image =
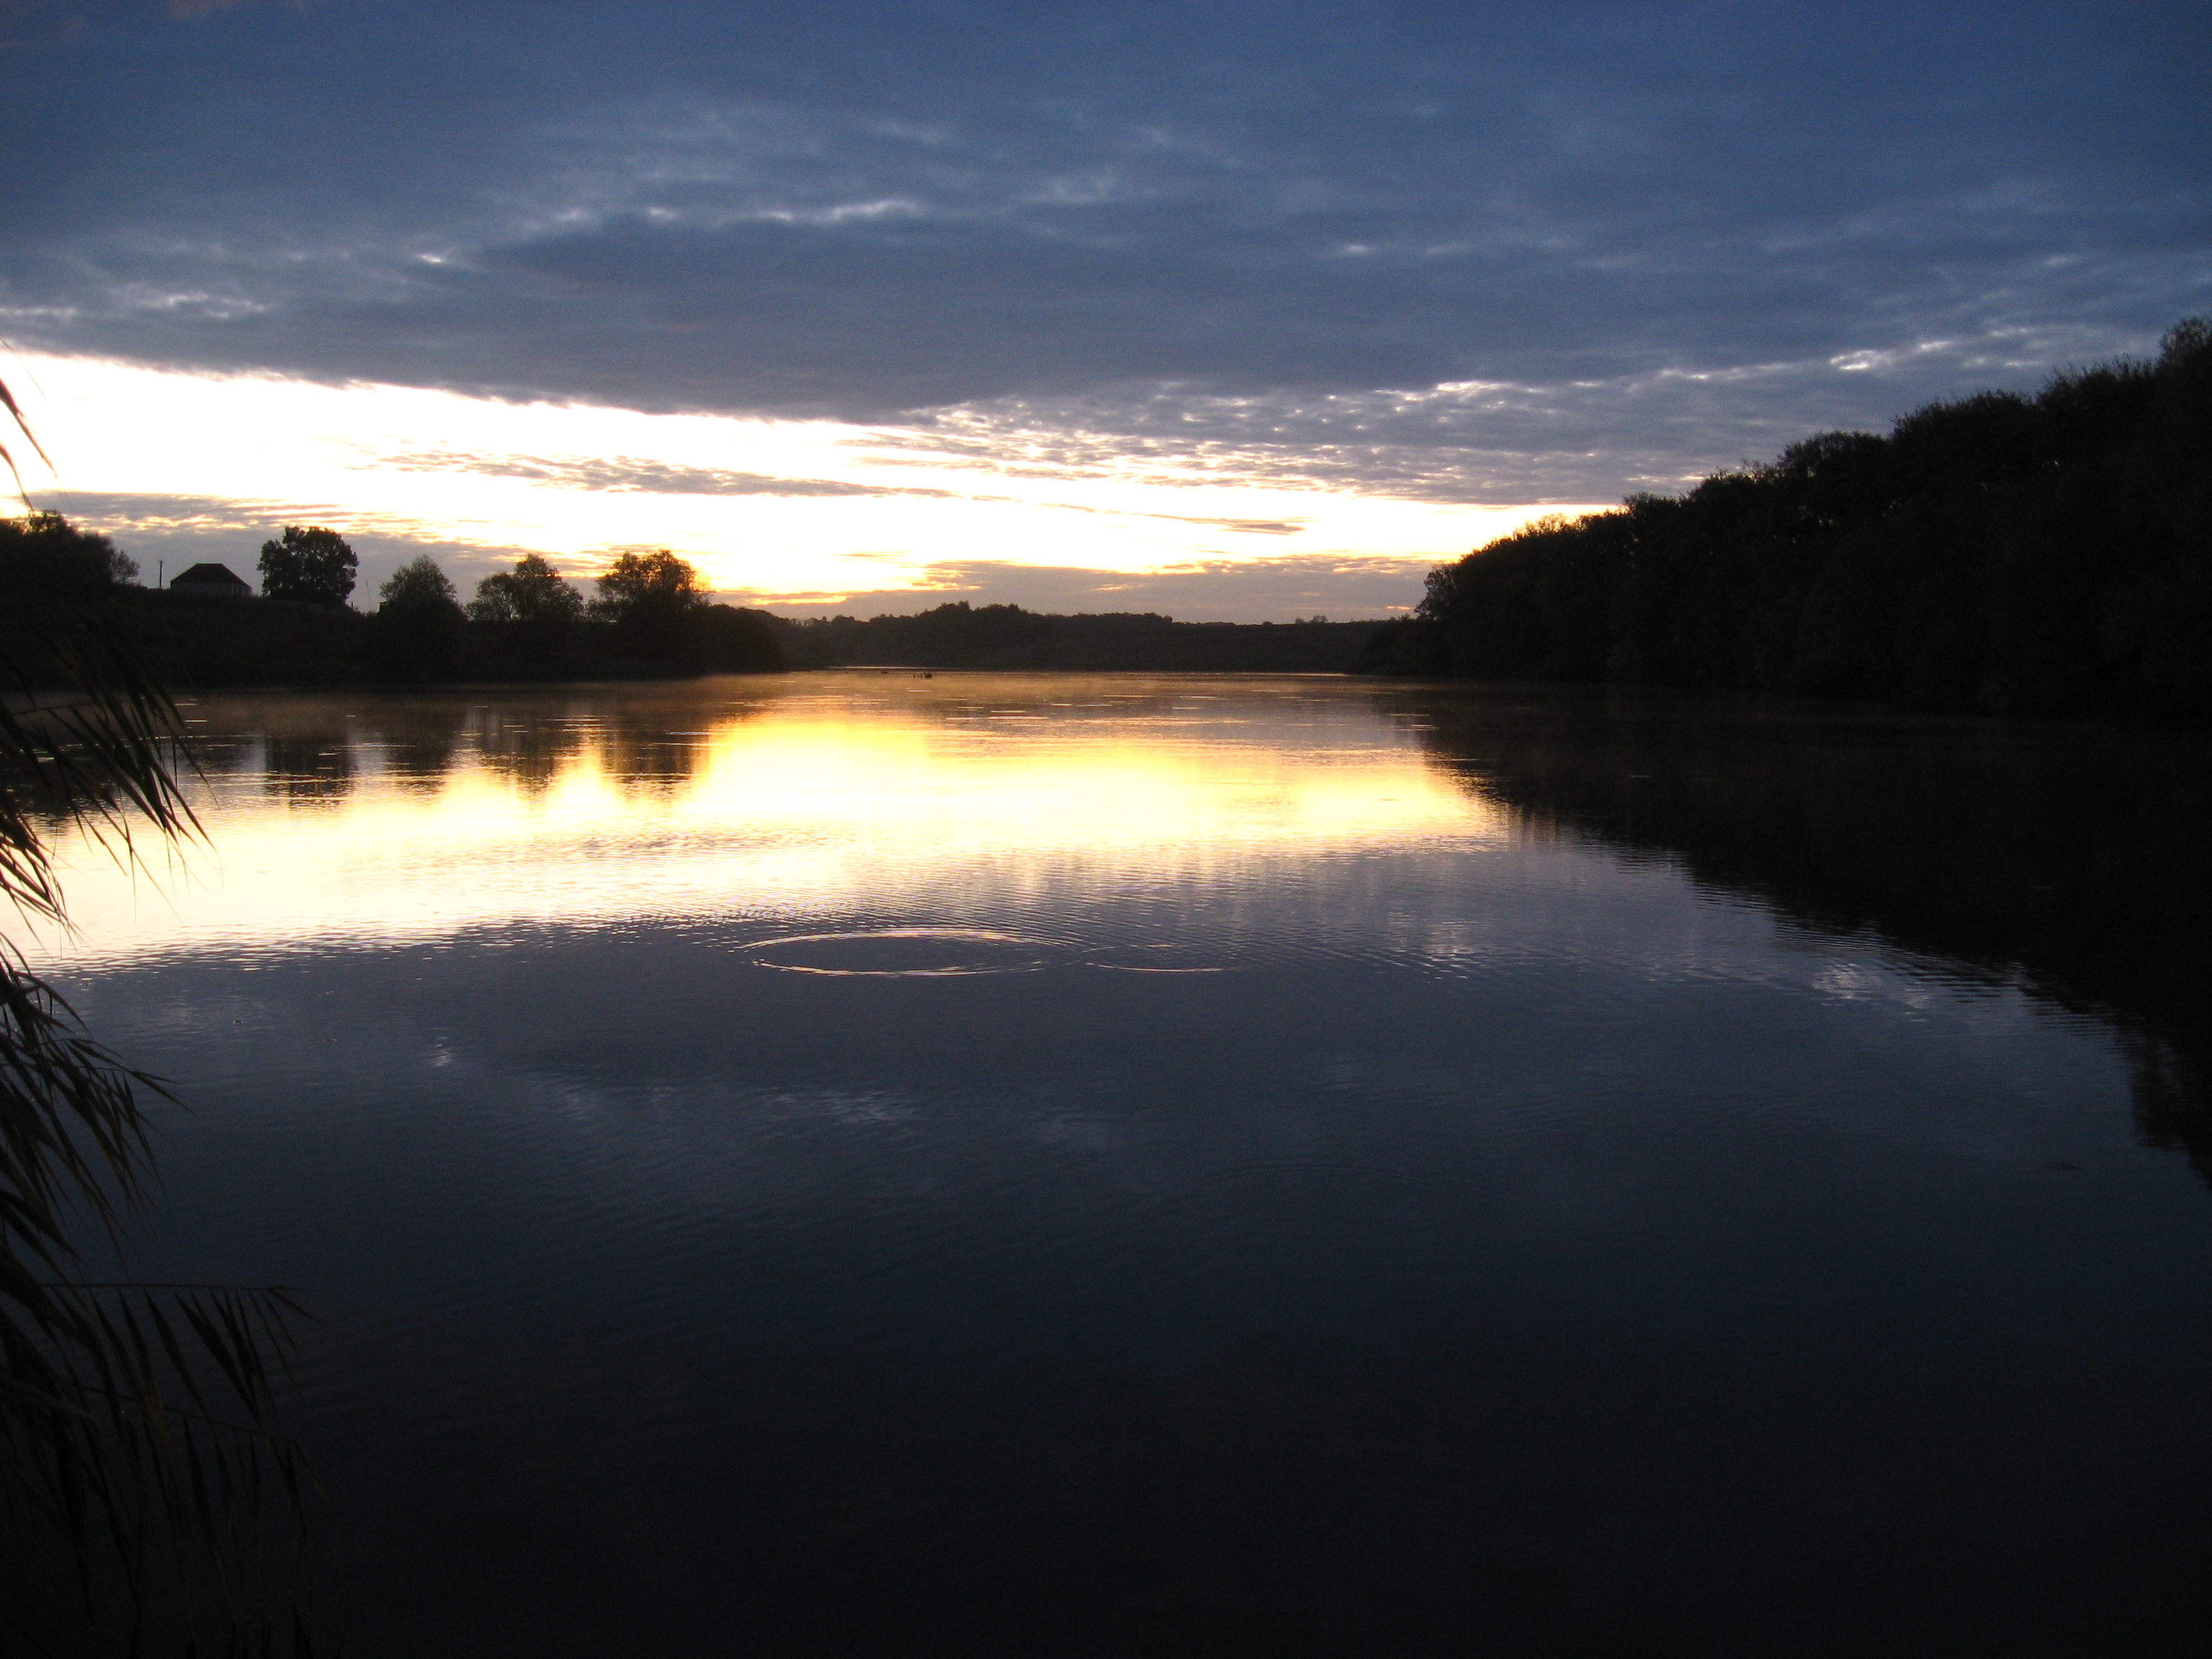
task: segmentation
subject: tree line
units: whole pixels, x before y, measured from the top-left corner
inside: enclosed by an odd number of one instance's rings
[[[1013,605],[951,601],[916,614],[791,619],[712,602],[698,569],[668,550],[623,552],[592,581],[591,598],[535,554],[483,579],[465,602],[433,557],[418,556],[386,579],[366,616],[351,609],[359,561],[343,535],[323,526],[287,526],[259,551],[260,603],[136,587],[138,565],[105,537],[49,514],[0,520],[0,599],[24,604],[106,605],[160,678],[200,686],[614,678],[860,665],[990,670],[1341,672],[1354,665],[1380,623],[1311,618],[1284,623],[1179,621],[1161,613],[1046,614]]]
[[[419,682],[471,678],[548,679],[587,675],[776,672],[787,666],[772,620],[766,613],[712,602],[697,568],[666,550],[621,553],[595,580],[596,595],[588,600],[540,555],[523,555],[512,568],[483,578],[465,607],[435,562],[424,555],[399,568],[380,587],[378,610],[369,617],[368,659],[379,678]]]
[[[1790,447],[1773,463],[1715,474],[1683,495],[1633,495],[1620,507],[1575,520],[1544,520],[1432,571],[1415,617],[1378,631],[1364,670],[1470,678],[1586,681],[1736,688],[1876,700],[1932,711],[2200,720],[2212,715],[2212,323],[2192,318],[2170,331],[2154,362],[2125,359],[2057,375],[2034,397],[1994,391],[1928,404],[1898,419],[1888,434],[1824,432]]]
[[[1178,621],[1160,613],[1042,614],[1012,604],[975,605],[959,599],[913,615],[777,619],[787,657],[795,668],[857,665],[992,670],[1336,672],[1350,668],[1375,630],[1375,623],[1331,623],[1322,617],[1283,624]]]
[[[138,566],[103,535],[77,527],[56,514],[0,520],[0,593],[18,628],[47,608],[93,606],[104,613],[164,678],[209,684],[305,681],[311,683],[546,680],[781,671],[786,665],[775,618],[713,601],[698,569],[668,550],[622,552],[595,580],[590,599],[537,554],[482,580],[465,604],[437,562],[424,555],[403,566],[379,587],[377,608],[363,616],[350,609],[359,560],[343,535],[323,526],[289,526],[261,547],[262,605],[137,589]]]

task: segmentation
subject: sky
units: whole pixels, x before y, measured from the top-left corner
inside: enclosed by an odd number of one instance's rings
[[[2212,7],[2185,4],[1373,3],[411,3],[398,0],[0,0],[0,365],[54,463],[25,469],[31,501],[113,535],[153,577],[210,558],[251,577],[258,543],[289,521],[339,527],[362,554],[362,604],[397,563],[427,550],[462,586],[529,550],[582,578],[623,547],[673,547],[726,597],[793,615],[914,611],[949,599],[1236,619],[1385,615],[1418,602],[1423,572],[1534,517],[1682,487],[1824,428],[1881,429],[1909,407],[2154,346],[2178,319],[2212,310]]]

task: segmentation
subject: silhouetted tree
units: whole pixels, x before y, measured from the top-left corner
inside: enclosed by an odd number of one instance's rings
[[[514,569],[482,578],[468,610],[474,619],[489,623],[525,625],[549,621],[571,623],[580,618],[585,606],[581,595],[541,556],[531,554],[521,556]]]
[[[700,608],[692,622],[700,667],[711,673],[783,672],[788,665],[773,617],[763,611],[716,604]]]
[[[693,623],[708,599],[697,568],[665,549],[646,553],[623,552],[597,580],[598,596],[590,607],[592,617],[610,625],[618,651],[641,658],[672,664],[683,664],[697,654]]]
[[[1824,433],[1792,446],[1771,465],[1714,475],[1682,496],[1636,495],[1613,512],[1533,525],[1433,572],[1415,621],[1376,636],[1366,668],[1491,678],[1601,679],[1661,684],[1745,687],[1888,700],[1911,707],[2002,714],[2212,718],[2212,326],[2193,319],[2172,330],[2154,365],[2124,361],[2056,376],[2036,397],[1993,392],[1931,404],[1900,417],[1889,434]]]
[[[398,568],[380,587],[380,612],[389,611],[397,614],[461,614],[454,587],[434,561],[425,554]]]
[[[370,648],[373,663],[382,676],[416,681],[452,678],[461,662],[466,620],[450,580],[426,554],[400,567],[380,588],[380,607],[371,618]]]
[[[335,605],[343,605],[354,588],[357,567],[356,555],[341,535],[326,528],[286,526],[280,538],[264,542],[258,563],[264,597]]]
[[[542,556],[523,555],[513,569],[483,578],[467,610],[478,627],[489,630],[505,654],[526,673],[549,673],[566,665],[574,652],[577,630],[584,613],[584,599]]]
[[[136,581],[139,568],[104,535],[76,528],[59,514],[39,513],[12,519],[0,519],[0,594],[10,599],[36,602],[83,602],[104,599],[118,586]]]

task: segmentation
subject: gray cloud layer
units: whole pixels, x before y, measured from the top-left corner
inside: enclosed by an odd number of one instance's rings
[[[1461,500],[1599,498],[1774,448],[1815,425],[1879,423],[1911,401],[1978,384],[2032,382],[2055,363],[2146,345],[2180,313],[2212,308],[2212,24],[2201,4],[1927,6],[1322,4],[437,6],[329,0],[309,9],[35,7],[18,21],[0,136],[0,320],[19,343],[170,363],[685,409],[921,420],[949,450],[1006,437],[1125,455],[1215,449],[1281,473]]]
[[[519,479],[598,491],[685,495],[792,497],[869,496],[891,495],[948,498],[955,492],[934,489],[883,488],[833,480],[789,478],[725,469],[681,466],[637,457],[554,459],[432,452],[379,455],[374,464],[382,470],[440,472],[453,471]]]

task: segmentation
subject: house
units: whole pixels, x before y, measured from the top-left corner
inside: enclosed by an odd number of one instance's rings
[[[203,562],[193,566],[169,581],[170,590],[204,595],[246,598],[253,597],[252,586],[219,563]]]

